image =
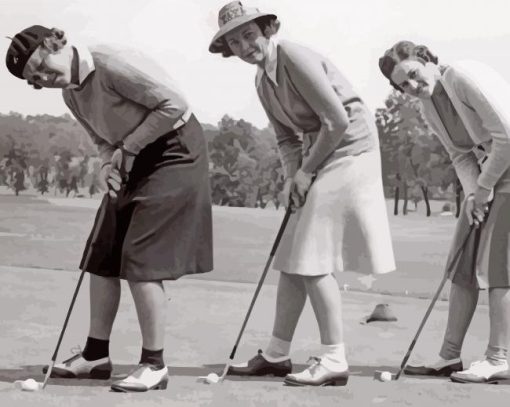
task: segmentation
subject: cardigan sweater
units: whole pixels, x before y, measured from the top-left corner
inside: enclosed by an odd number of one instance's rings
[[[87,131],[98,148],[100,156],[105,162],[109,160],[118,143],[122,142],[127,150],[136,154],[161,136],[181,126],[189,119],[191,112],[185,99],[168,78],[163,75],[156,76],[148,73],[131,62],[136,56],[124,55],[119,51],[112,49],[91,52],[85,47],[78,49],[80,64],[80,86],[63,89],[63,98],[72,113]],[[83,79],[85,61],[89,61],[88,75]],[[143,64],[148,65],[146,59]]]
[[[281,158],[286,177],[292,177],[299,168],[308,173],[316,173],[333,153],[337,156],[355,155],[376,149],[379,145],[373,117],[347,79],[328,59],[305,47],[286,41],[280,41],[270,44],[269,54],[266,58],[266,68],[258,73],[256,81],[258,95],[271,123],[274,127]]]
[[[455,134],[449,135],[436,110],[431,100],[426,99],[422,100],[424,115],[449,154],[466,195],[474,192],[478,186],[488,189],[494,189],[498,192],[510,192],[510,178],[502,175],[510,168],[510,113],[508,107],[510,103],[510,85],[497,73],[490,68],[478,62],[472,61],[462,61],[448,67],[441,77],[440,81],[452,103],[471,139],[471,146],[466,146],[465,140],[457,140]]]

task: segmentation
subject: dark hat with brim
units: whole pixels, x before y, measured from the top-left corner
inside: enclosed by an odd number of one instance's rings
[[[43,43],[44,39],[52,35],[52,31],[44,26],[35,25],[25,29],[17,34],[12,39],[6,55],[6,64],[9,71],[15,76],[21,79],[24,79],[23,72],[26,65],[31,56],[38,47]]]
[[[229,32],[239,27],[244,24],[262,17],[270,17],[277,19],[275,14],[261,12],[256,8],[246,7],[239,1],[234,1],[224,6],[219,12],[218,19],[219,30],[215,35],[210,43],[209,50],[212,53],[223,53],[225,45],[221,38]]]

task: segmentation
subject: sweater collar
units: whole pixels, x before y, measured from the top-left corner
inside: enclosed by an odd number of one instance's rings
[[[79,84],[70,84],[66,89],[74,89],[79,88],[90,74],[95,71],[95,66],[92,55],[88,48],[84,46],[73,46],[78,56],[78,72]]]
[[[269,41],[268,48],[268,54],[266,58],[264,69],[259,66],[257,71],[256,78],[256,86],[259,86],[263,76],[264,72],[265,72],[271,81],[278,87],[277,78],[277,50],[278,42],[275,37],[271,37]]]

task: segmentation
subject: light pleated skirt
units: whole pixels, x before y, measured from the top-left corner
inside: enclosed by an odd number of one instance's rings
[[[375,150],[352,156],[331,157],[329,162],[319,173],[309,192],[304,206],[292,215],[276,254],[273,267],[286,273],[307,276],[319,276],[344,271],[356,271],[366,274],[381,274],[395,270],[395,263],[381,176],[381,164],[379,151]]]

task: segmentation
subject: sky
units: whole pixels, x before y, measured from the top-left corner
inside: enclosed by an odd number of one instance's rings
[[[235,58],[225,58],[208,52],[209,43],[218,28],[217,12],[228,1],[220,0],[0,0],[0,52],[4,55],[11,41],[5,38],[35,23],[63,29],[70,41],[86,44],[111,44],[140,50],[155,60],[179,85],[201,122],[216,124],[225,113],[237,119],[242,118],[264,128],[268,122],[257,97],[254,84],[256,68]],[[379,71],[377,61],[384,51],[397,41],[405,39],[428,45],[444,63],[461,59],[475,59],[489,64],[510,82],[510,2],[506,0],[317,0],[310,1],[290,0],[250,0],[242,3],[277,15],[282,23],[278,37],[306,45],[331,59],[351,82],[372,110],[383,106],[391,87]],[[67,112],[59,90],[44,89],[37,91],[10,75],[2,62],[0,69],[0,113],[44,114],[60,115]]]

